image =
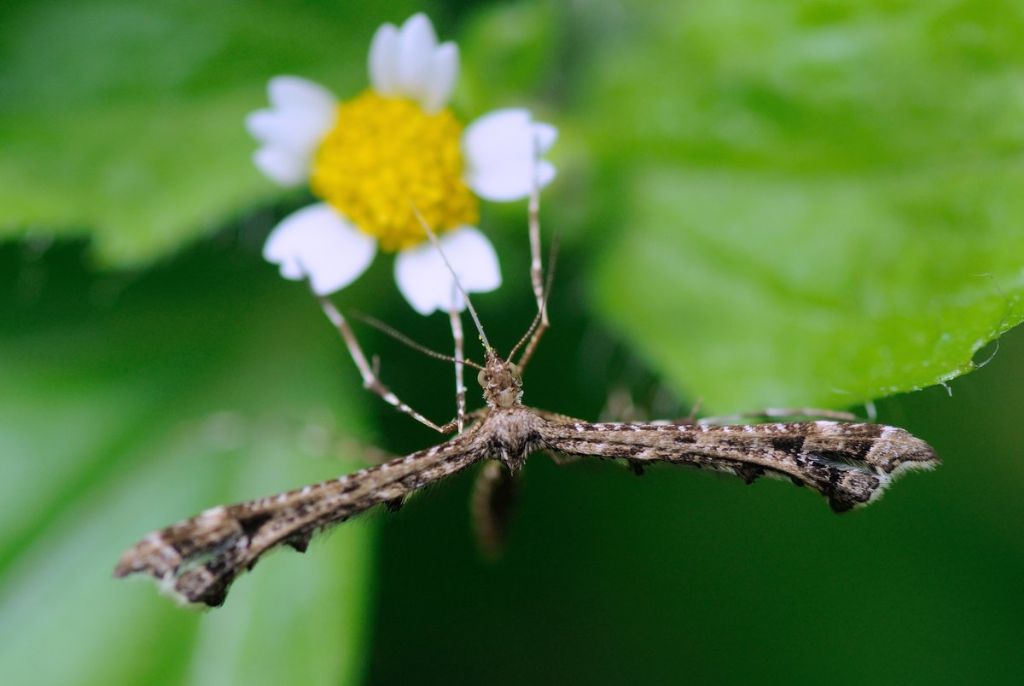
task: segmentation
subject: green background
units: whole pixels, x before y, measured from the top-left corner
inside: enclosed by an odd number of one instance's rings
[[[1011,2],[432,3],[252,2],[37,2],[0,7],[0,497],[0,682],[15,684],[148,684],[678,682],[1005,683],[1024,677],[1020,458],[1024,340],[1019,330],[991,342],[1024,318],[1024,12]],[[307,555],[276,553],[236,584],[225,607],[202,615],[179,609],[145,583],[114,582],[110,572],[120,552],[146,532],[216,503],[274,492],[356,468],[369,444],[400,455],[438,439],[365,393],[339,341],[301,286],[281,280],[258,253],[277,220],[310,200],[302,191],[282,194],[252,169],[243,115],[265,104],[265,80],[282,72],[316,78],[345,98],[365,87],[365,53],[374,28],[428,10],[442,38],[458,40],[464,64],[453,106],[466,121],[498,106],[525,105],[561,131],[552,156],[560,175],[543,197],[544,232],[561,242],[550,331],[525,379],[528,404],[595,419],[626,395],[648,416],[684,416],[698,399],[709,414],[782,406],[854,407],[877,398],[879,418],[931,441],[944,460],[937,472],[909,477],[868,510],[838,517],[816,496],[777,482],[755,484],[662,467],[638,479],[613,464],[529,462],[505,558],[488,564],[474,550],[468,514],[471,474],[440,485],[393,515],[372,514],[317,539]],[[506,284],[476,300],[490,339],[506,350],[532,318],[524,205],[485,206],[482,226],[498,247]],[[450,369],[369,330],[359,331],[368,350],[381,355],[385,382],[433,419],[452,414]],[[443,317],[421,318],[396,294],[389,256],[380,256],[368,274],[335,298],[342,309],[362,309],[439,349],[449,346]]]

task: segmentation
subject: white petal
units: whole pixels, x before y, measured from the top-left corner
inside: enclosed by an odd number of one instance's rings
[[[401,28],[398,41],[397,82],[397,93],[422,102],[426,91],[431,60],[437,45],[436,35],[429,19],[422,13],[417,13],[407,20]]]
[[[245,123],[246,128],[252,137],[265,142],[282,136],[280,129],[279,118],[276,111],[264,109],[251,112],[246,116]]]
[[[541,160],[537,165],[536,171],[538,187],[542,188],[549,184],[556,176],[556,169],[553,164],[545,160]]]
[[[463,138],[463,150],[467,164],[467,182],[478,195],[486,199],[498,201],[515,200],[529,195],[536,176],[539,187],[543,187],[554,178],[554,166],[536,158],[551,146],[557,136],[557,130],[548,124],[533,122],[528,111],[521,109],[508,109],[493,112],[480,118],[468,127]]]
[[[440,236],[441,247],[456,273],[462,286],[469,292],[488,292],[498,288],[501,284],[501,277],[496,252],[490,241],[476,227],[464,226]]]
[[[334,124],[335,112],[333,106],[328,110],[273,110],[265,109],[252,112],[246,117],[245,124],[247,129],[252,136],[263,143],[278,147],[292,149],[297,155],[304,156],[312,152]]]
[[[453,43],[447,42],[439,46],[431,58],[426,90],[421,104],[426,112],[433,113],[443,108],[447,103],[457,78],[459,67],[459,54],[457,46]]]
[[[415,310],[425,316],[436,310],[446,311],[453,306],[459,310],[465,309],[465,302],[455,285],[452,275],[438,251],[432,242],[426,242],[416,247],[400,252],[395,261],[395,277],[399,289]],[[496,252],[488,240],[477,228],[465,226],[440,236],[441,248],[458,277],[461,285],[468,292],[486,292],[498,288],[502,282]]]
[[[542,155],[550,149],[557,139],[558,132],[554,126],[546,123],[538,122],[534,122],[532,126],[533,135],[537,147],[538,153]]]
[[[369,75],[372,88],[382,96],[391,96],[395,94],[398,80],[397,72],[399,35],[397,27],[389,23],[385,23],[377,30],[372,41],[369,56]]]
[[[309,165],[307,161],[290,150],[269,146],[263,146],[253,153],[253,163],[266,176],[271,180],[283,186],[292,186],[300,184],[309,176]]]
[[[269,236],[263,251],[264,259],[279,265],[282,276],[292,280],[309,279],[312,289],[319,295],[326,295],[343,288],[361,275],[370,264],[376,252],[376,243],[374,239],[360,232],[346,219],[326,203],[318,203],[299,210],[282,220]]]
[[[301,183],[307,177],[314,153],[319,143],[334,124],[335,116],[335,98],[329,91],[315,83],[298,77],[282,76],[273,78],[268,85],[268,93],[272,107],[250,113],[246,119],[246,126],[250,133],[264,145],[254,156],[255,165],[273,180],[284,185]]]
[[[509,135],[518,138],[514,145],[519,146],[530,129],[530,113],[524,109],[513,108],[493,111],[475,120],[466,130],[464,136],[464,146],[468,154],[476,158],[499,157],[504,154],[508,143],[507,139]]]
[[[272,106],[276,108],[289,109],[303,109],[308,108],[333,110],[336,98],[328,89],[310,80],[295,76],[284,75],[271,78],[268,84],[268,95]]]

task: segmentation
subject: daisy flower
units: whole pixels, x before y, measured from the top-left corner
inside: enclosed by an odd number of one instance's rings
[[[270,108],[250,113],[245,124],[261,145],[254,155],[254,164],[271,180],[286,187],[306,183],[320,201],[288,215],[274,228],[264,247],[264,258],[278,265],[285,279],[308,279],[317,295],[328,295],[353,282],[368,268],[378,250],[397,253],[394,270],[397,286],[413,308],[425,315],[437,310],[460,311],[466,307],[441,256],[428,239],[416,211],[438,236],[443,250],[466,292],[486,292],[499,287],[502,278],[492,243],[478,230],[479,200],[509,201],[527,197],[536,181],[542,187],[554,179],[554,166],[540,158],[557,137],[555,127],[534,121],[526,109],[505,109],[488,113],[465,128],[446,106],[459,72],[459,52],[454,42],[438,43],[433,26],[424,14],[415,14],[400,27],[385,23],[377,30],[369,50],[370,89],[341,103],[324,87],[296,76],[276,76],[268,85]]]

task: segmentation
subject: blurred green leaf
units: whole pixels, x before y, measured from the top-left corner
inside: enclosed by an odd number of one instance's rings
[[[472,15],[459,39],[460,50],[464,56],[461,66],[460,81],[456,96],[469,112],[480,114],[494,108],[530,106],[534,111],[544,103],[530,102],[545,85],[552,86],[561,75],[558,68],[558,51],[562,47],[561,34],[567,24],[564,7],[558,3],[521,2],[496,4],[484,7]]]
[[[412,2],[390,3],[385,18],[355,3],[260,0],[242,5],[191,0],[136,3],[90,0],[75,3],[9,2],[0,11],[6,39],[0,46],[0,235],[91,235],[95,254],[103,263],[122,266],[148,262],[221,225],[224,218],[280,192],[249,163],[255,145],[242,127],[245,114],[266,104],[265,83],[275,74],[292,73],[321,81],[341,95],[366,87],[366,53],[374,30],[384,19],[400,20],[412,13]]]
[[[359,410],[346,393],[359,389],[333,336],[300,289],[283,289],[268,267],[255,279],[251,267],[235,268],[220,254],[191,256],[134,284],[74,279],[80,272],[71,261],[3,262],[6,287],[33,282],[33,271],[49,282],[42,298],[26,308],[17,288],[5,288],[0,429],[0,496],[5,502],[0,531],[0,662],[5,684],[214,684],[349,683],[363,671],[373,521],[356,522],[314,541],[307,555],[277,552],[236,583],[224,607],[207,613],[185,611],[159,595],[153,583],[115,580],[111,572],[122,551],[150,531],[219,503],[269,494],[355,469],[359,456],[338,448],[338,439],[360,434]]]
[[[616,218],[603,245],[595,288],[612,321],[673,380],[718,412],[776,406],[844,406],[945,381],[972,368],[971,357],[981,346],[1024,318],[1024,154],[1024,94],[1017,86],[1024,61],[1024,14],[1015,3],[864,3],[831,1],[774,3],[710,2],[632,7],[593,67],[588,96],[591,135],[617,192],[600,198],[597,216]]]

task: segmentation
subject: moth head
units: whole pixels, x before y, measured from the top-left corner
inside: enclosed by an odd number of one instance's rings
[[[522,396],[522,382],[520,369],[516,364],[503,360],[491,348],[486,351],[486,360],[485,367],[478,373],[478,381],[483,390],[483,397],[490,408],[507,408],[520,404]]]

